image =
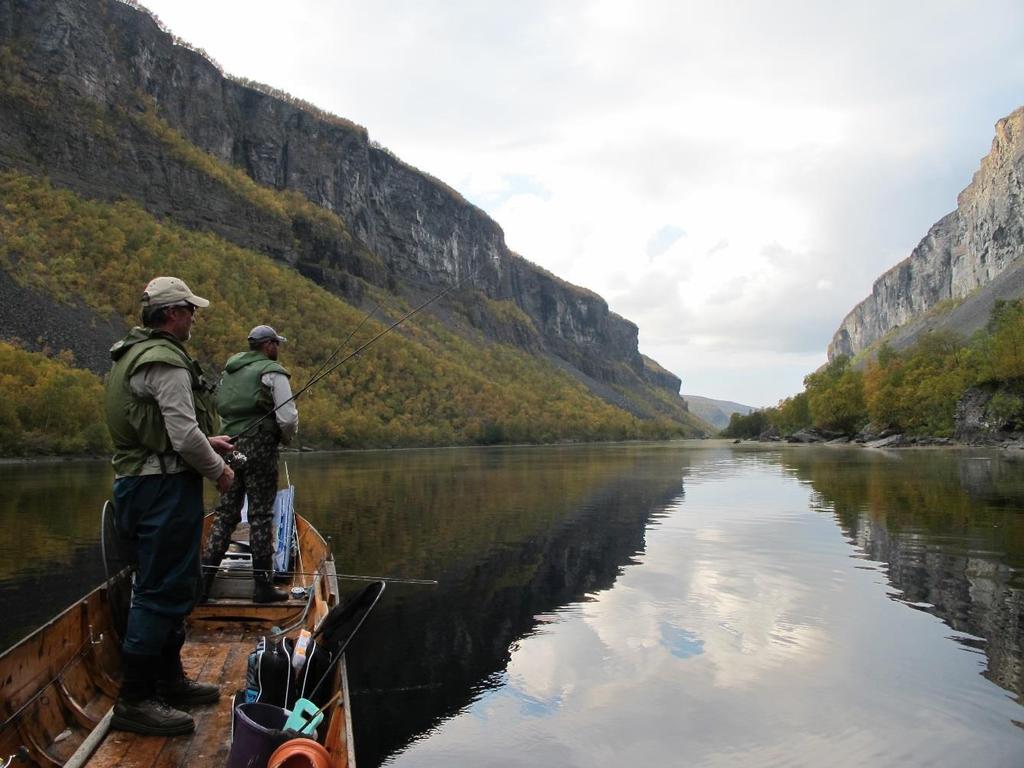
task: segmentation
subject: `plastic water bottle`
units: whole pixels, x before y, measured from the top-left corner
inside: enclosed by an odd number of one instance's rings
[[[304,628],[300,633],[295,645],[292,657],[292,666],[296,672],[300,671],[303,667],[306,661],[306,655],[308,646],[311,639],[311,633]]]

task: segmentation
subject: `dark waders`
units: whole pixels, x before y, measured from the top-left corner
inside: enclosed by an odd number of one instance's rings
[[[170,735],[192,731],[193,723],[191,717],[170,707],[166,703],[188,704],[215,701],[218,695],[215,688],[196,684],[186,679],[180,661],[180,651],[185,639],[184,620],[195,604],[199,578],[199,555],[203,514],[202,477],[192,470],[179,473],[122,477],[114,481],[114,505],[118,530],[132,542],[137,552],[138,564],[123,646],[124,679],[111,727],[153,734]]]

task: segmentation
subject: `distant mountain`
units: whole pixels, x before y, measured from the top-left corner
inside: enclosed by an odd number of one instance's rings
[[[910,255],[876,280],[870,296],[855,307],[843,320],[828,349],[829,360],[840,354],[855,356],[884,340],[897,350],[911,346],[922,333],[946,328],[968,336],[985,325],[995,300],[1020,298],[1024,293],[1024,113],[1023,107],[997,122],[992,146],[967,188],[958,196],[958,207],[935,224]]]
[[[707,432],[679,396],[680,378],[638,353],[638,326],[610,311],[603,297],[560,279],[507,248],[500,226],[443,182],[414,168],[371,140],[366,129],[267,86],[226,76],[208,56],[176,38],[133,0],[0,0],[0,298],[0,336],[37,353],[71,351],[73,364],[101,374],[112,334],[135,321],[142,284],[157,270],[184,277],[198,293],[216,300],[196,341],[196,352],[215,369],[249,326],[269,320],[294,339],[289,364],[299,381],[374,310],[363,333],[389,323],[430,296],[449,291],[381,344],[374,358],[358,367],[323,386],[334,388],[305,423],[329,445],[535,441],[697,435]]]
[[[722,429],[728,425],[731,414],[736,413],[746,415],[755,409],[753,407],[729,401],[725,401],[687,394],[683,396],[689,405],[690,412],[698,417],[711,424],[718,429]]]

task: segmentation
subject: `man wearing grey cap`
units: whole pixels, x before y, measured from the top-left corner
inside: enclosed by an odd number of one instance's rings
[[[298,413],[292,396],[288,371],[277,362],[280,343],[287,341],[268,325],[257,325],[248,334],[249,351],[232,355],[226,363],[218,392],[217,402],[225,433],[231,436],[236,446],[247,458],[246,465],[238,470],[234,483],[220,498],[203,555],[203,597],[208,597],[218,567],[230,543],[231,534],[240,521],[244,498],[248,497],[248,515],[254,579],[253,602],[264,603],[288,599],[288,594],[274,587],[272,578],[273,538],[273,507],[278,485],[278,463],[279,443],[289,444],[297,431]]]
[[[208,307],[209,301],[194,294],[179,277],[156,277],[146,287],[142,297],[142,327],[135,327],[111,348],[112,368],[107,378],[105,396],[108,427],[114,443],[114,506],[117,531],[133,543],[138,559],[122,652],[123,682],[110,724],[113,728],[163,736],[188,733],[195,727],[191,717],[170,705],[213,703],[219,696],[218,688],[186,679],[179,653],[185,638],[184,619],[196,602],[198,583],[203,510],[203,476],[225,491],[234,480],[234,472],[219,455],[233,450],[228,437],[214,434],[220,429],[211,388],[199,364],[186,351],[184,343],[190,339],[196,309]]]

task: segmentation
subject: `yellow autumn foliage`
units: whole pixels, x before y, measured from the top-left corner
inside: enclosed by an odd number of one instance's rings
[[[283,264],[210,235],[159,221],[132,202],[103,203],[87,200],[31,176],[10,172],[0,175],[0,266],[21,284],[64,302],[80,302],[103,316],[118,316],[126,325],[137,324],[138,300],[147,281],[157,274],[176,274],[213,303],[199,313],[190,348],[208,367],[218,370],[229,355],[244,348],[247,331],[254,325],[267,322],[291,340],[283,349],[282,363],[292,371],[294,388],[304,385],[333,351],[342,345],[341,358],[386,327],[374,318],[363,324],[347,344],[343,343],[365,314]],[[424,312],[333,372],[300,399],[301,444],[319,447],[411,446],[677,437],[697,433],[697,425],[680,410],[673,419],[666,392],[665,418],[643,421],[591,394],[577,381],[518,348],[456,333]],[[88,438],[49,443],[46,451],[102,450],[95,428]],[[99,378],[58,361],[49,362],[92,383],[89,397],[99,403]],[[398,318],[409,308],[395,296],[378,295],[387,317]],[[81,408],[93,421],[65,427],[80,435],[100,422],[96,409]],[[42,429],[26,407],[17,416],[26,431]],[[47,411],[57,395],[36,387],[41,412]],[[17,375],[14,358],[0,366],[0,376]],[[514,316],[511,306],[501,310]]]

